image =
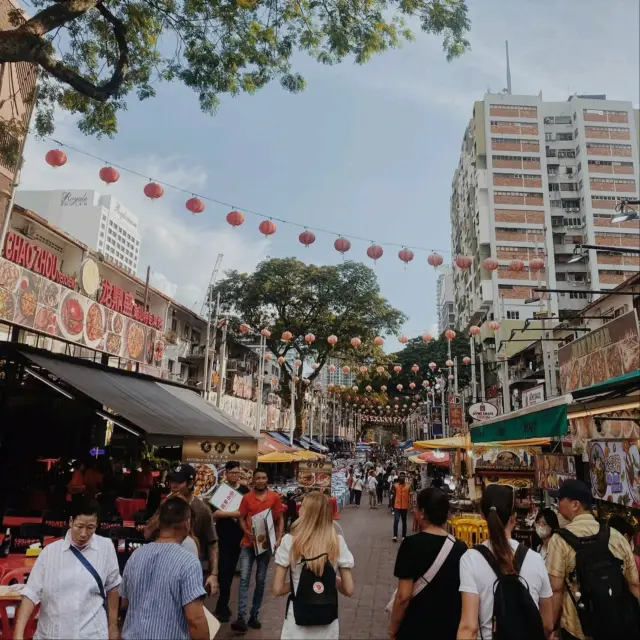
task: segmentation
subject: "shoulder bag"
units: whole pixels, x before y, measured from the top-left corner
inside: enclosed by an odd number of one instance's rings
[[[92,576],[96,582],[101,596],[103,600],[103,606],[108,619],[108,612],[107,599],[103,582],[100,576],[94,567],[78,549],[72,545],[70,545],[70,549],[73,554]]]

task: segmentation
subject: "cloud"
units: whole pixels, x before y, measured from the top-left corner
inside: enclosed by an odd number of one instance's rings
[[[151,266],[151,284],[189,307],[199,311],[218,253],[224,254],[220,270],[237,269],[245,271],[253,269],[258,262],[266,256],[270,244],[268,240],[251,240],[228,226],[225,220],[226,209],[207,202],[206,212],[195,218],[183,206],[190,193],[181,193],[165,187],[164,197],[152,202],[143,195],[143,187],[148,180],[122,171],[119,182],[108,187],[98,178],[98,172],[103,163],[68,149],[69,162],[62,168],[53,170],[43,161],[44,153],[54,145],[49,141],[39,141],[31,136],[27,145],[20,189],[92,189],[113,195],[126,207],[139,217],[142,241],[138,275],[144,278],[147,265]],[[113,162],[129,168],[144,176],[177,186],[188,191],[207,193],[208,177],[203,167],[190,163],[187,158],[179,156],[172,157],[142,156],[118,157],[103,150],[96,151],[101,145],[95,140],[84,138],[76,130],[72,119],[64,116],[59,119],[55,137],[74,147],[98,155],[104,154]]]

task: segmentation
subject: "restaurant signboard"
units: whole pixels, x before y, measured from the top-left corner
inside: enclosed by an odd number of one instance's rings
[[[597,329],[559,349],[558,354],[562,392],[567,393],[575,391],[617,378],[640,369],[640,348],[637,312],[633,310],[618,317]]]
[[[522,404],[522,408],[526,408],[540,403],[545,400],[545,389],[544,384],[541,384],[522,391],[521,396]]]
[[[310,460],[308,461],[300,462],[298,466],[297,479],[299,487],[305,492],[315,490],[321,491],[327,495],[331,495],[332,464],[330,460],[324,460],[314,461]]]
[[[595,498],[634,508],[640,508],[640,440],[591,440],[588,446],[592,493]]]
[[[568,479],[576,479],[576,469],[574,456],[569,455],[547,454],[540,454],[535,456],[536,483],[539,488],[549,490],[553,490],[557,489]]]
[[[464,428],[464,408],[462,399],[459,394],[452,394],[449,399],[449,424],[452,431],[456,430],[459,431]]]

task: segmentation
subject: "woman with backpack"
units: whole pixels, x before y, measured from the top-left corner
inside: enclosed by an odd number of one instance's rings
[[[311,491],[305,498],[300,509],[299,518],[293,526],[291,533],[284,536],[275,556],[276,566],[272,592],[275,597],[289,595],[281,640],[337,640],[339,636],[338,607],[338,591],[349,598],[354,590],[352,571],[354,559],[343,538],[334,528],[332,508],[326,496],[318,491]]]
[[[478,638],[485,640],[545,640],[553,630],[552,591],[545,565],[540,555],[510,538],[515,524],[515,492],[511,486],[493,484],[484,490],[481,502],[481,510],[487,522],[489,538],[486,542],[467,551],[460,561],[460,590],[462,594],[462,613],[457,636],[458,640],[471,640]]]

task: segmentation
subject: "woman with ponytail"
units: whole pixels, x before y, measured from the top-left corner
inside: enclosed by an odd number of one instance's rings
[[[505,485],[490,485],[484,491],[480,507],[488,525],[489,539],[481,546],[487,549],[474,548],[467,551],[460,561],[460,590],[462,594],[462,614],[457,636],[458,640],[490,640],[494,637],[494,595],[497,591],[497,582],[507,584],[498,575],[509,577],[513,581],[518,581],[527,588],[531,599],[539,609],[545,634],[549,635],[552,630],[551,587],[544,563],[540,555],[530,550],[520,549],[517,541],[510,539],[515,523],[514,505],[515,493],[512,487]]]

